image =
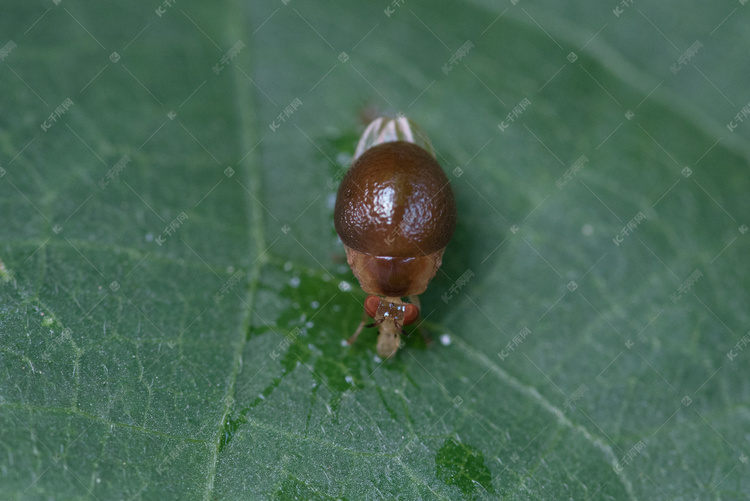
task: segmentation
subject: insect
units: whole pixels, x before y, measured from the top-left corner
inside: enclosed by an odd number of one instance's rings
[[[348,263],[366,294],[362,320],[348,342],[354,342],[370,317],[379,328],[376,352],[382,357],[392,357],[400,347],[403,326],[414,323],[420,316],[419,294],[423,293],[441,265],[444,251],[454,232],[457,218],[454,197],[449,181],[436,159],[428,139],[416,125],[405,117],[390,119],[381,117],[374,120],[366,129],[358,143],[352,164],[339,186],[334,212],[335,228],[345,247]]]

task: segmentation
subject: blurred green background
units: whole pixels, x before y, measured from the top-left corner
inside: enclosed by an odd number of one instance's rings
[[[750,110],[747,2],[566,2],[561,5],[529,1],[399,2],[105,2],[56,1],[5,2],[0,29],[0,495],[13,499],[746,499],[750,494],[750,276],[748,269]],[[375,357],[375,329],[366,330],[352,348],[342,344],[359,322],[364,295],[347,266],[331,221],[336,187],[369,116],[384,112],[407,114],[428,132],[456,195],[460,221],[441,270],[421,299],[432,346],[413,334],[394,360]]]

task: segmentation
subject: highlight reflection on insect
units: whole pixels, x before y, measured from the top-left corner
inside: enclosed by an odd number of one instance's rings
[[[456,222],[456,209],[452,190],[445,174],[435,159],[430,143],[414,123],[404,117],[394,119],[378,118],[368,126],[358,143],[353,162],[338,190],[334,213],[335,228],[345,246],[348,263],[364,291],[369,294],[365,301],[363,319],[348,342],[353,344],[370,316],[379,327],[377,351],[381,357],[392,357],[400,347],[402,327],[416,321],[420,313],[419,294],[423,293],[440,266],[445,248],[454,233]]]

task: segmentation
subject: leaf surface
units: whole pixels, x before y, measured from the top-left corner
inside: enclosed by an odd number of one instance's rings
[[[14,2],[0,21],[0,379],[0,486],[12,499],[747,499],[748,478],[750,278],[747,269],[749,197],[747,100],[747,6],[727,1],[688,9],[676,2],[616,6],[581,0],[544,8],[531,2],[423,2],[398,4],[277,2],[259,6],[241,2],[88,5],[68,0],[44,5]],[[460,221],[440,271],[422,298],[424,323],[434,342],[427,347],[415,330],[395,359],[384,362],[375,356],[375,329],[366,329],[352,348],[342,343],[358,324],[364,299],[331,224],[335,191],[368,115],[403,112],[427,130],[456,195]]]

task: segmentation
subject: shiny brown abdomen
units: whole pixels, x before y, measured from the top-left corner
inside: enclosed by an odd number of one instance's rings
[[[350,168],[339,187],[334,214],[334,222],[336,230],[345,245],[359,251],[378,256],[401,257],[411,257],[428,255],[445,248],[454,233],[456,222],[456,208],[452,190],[445,174],[435,159],[421,147],[404,141],[382,143],[369,149]]]
[[[371,294],[400,297],[422,293],[440,266],[444,249],[454,233],[456,222],[456,208],[452,190],[446,176],[434,157],[420,146],[404,141],[382,143],[366,150],[350,168],[339,187],[334,214],[335,227],[347,250],[347,259],[363,290]]]

